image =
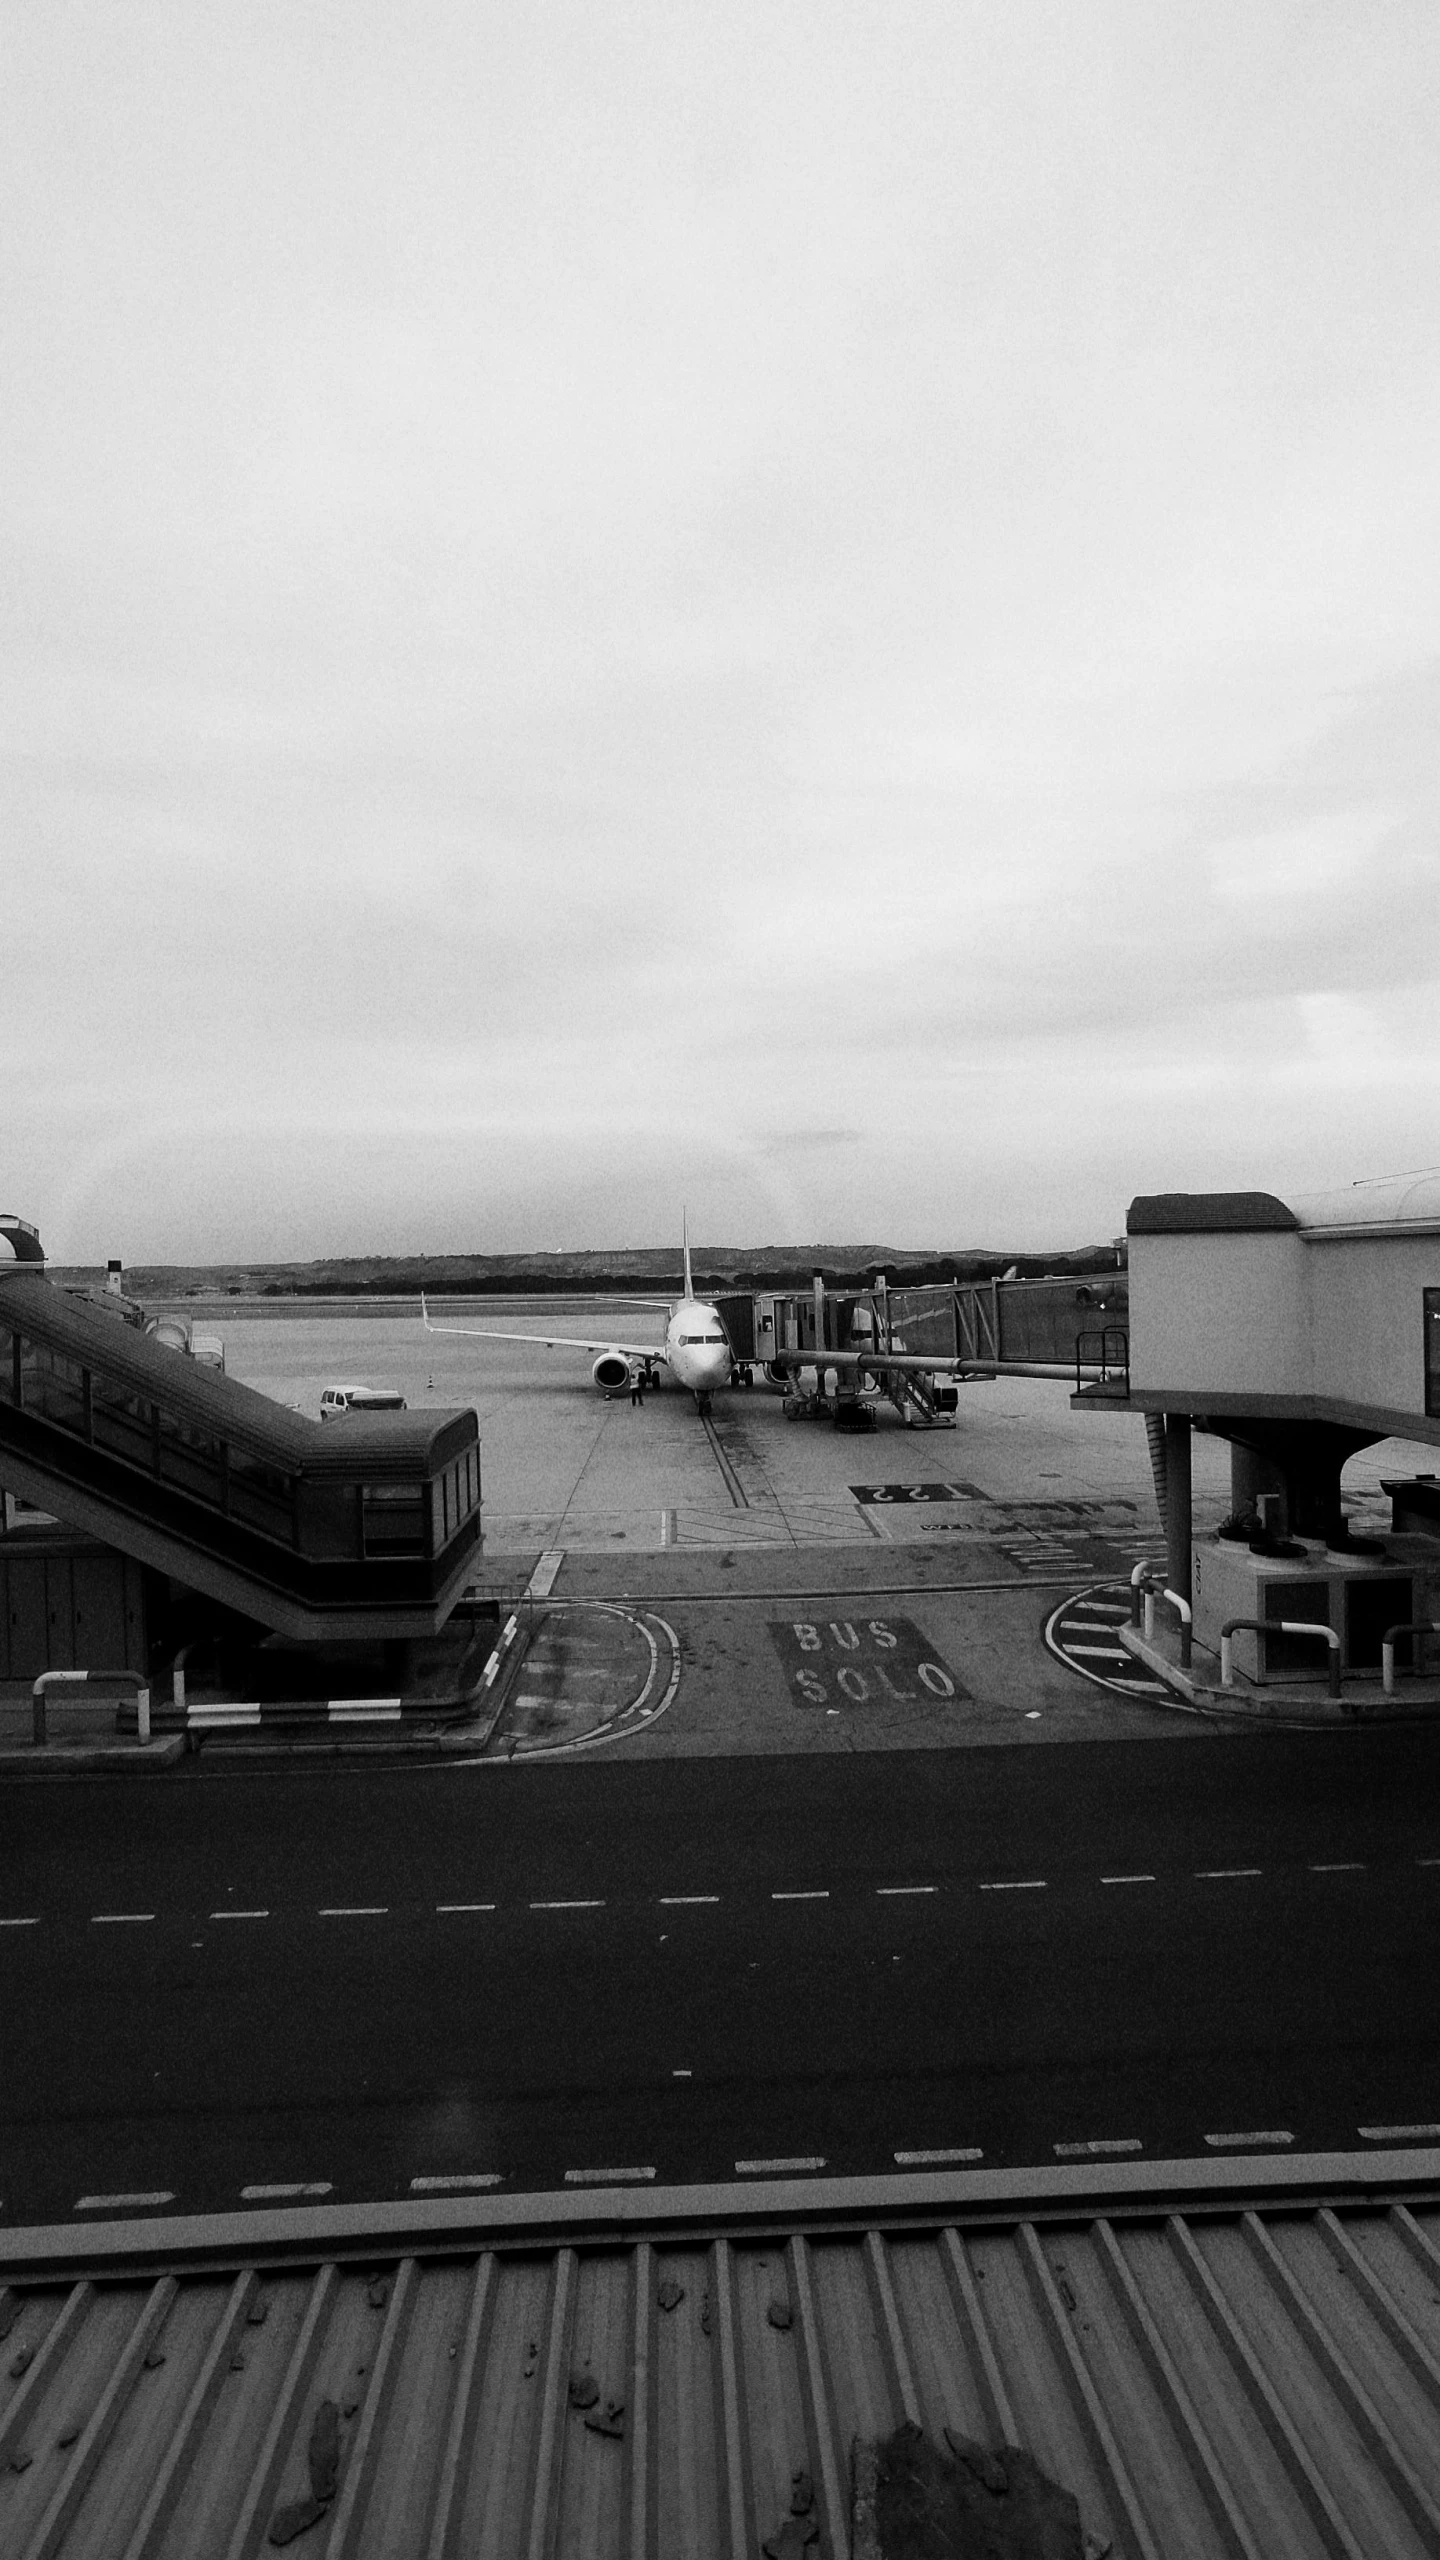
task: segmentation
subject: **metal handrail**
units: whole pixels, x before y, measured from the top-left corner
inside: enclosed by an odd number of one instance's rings
[[[1189,1602],[1173,1589],[1164,1586],[1158,1595],[1176,1608],[1180,1621],[1180,1668],[1187,1671],[1191,1668],[1193,1637],[1193,1611]],[[1156,1588],[1148,1581],[1143,1587],[1143,1632],[1147,1642],[1154,1641]]]
[[[32,1743],[43,1747],[48,1741],[47,1692],[53,1686],[90,1684],[110,1686],[118,1682],[135,1685],[137,1695],[137,1738],[142,1745],[150,1742],[150,1688],[144,1676],[132,1671],[48,1670],[37,1677],[32,1688]]]
[[[1429,1620],[1400,1623],[1387,1630],[1382,1641],[1382,1690],[1387,1696],[1394,1694],[1395,1672],[1395,1649],[1397,1640],[1402,1637],[1420,1637],[1432,1633],[1440,1633],[1440,1621]],[[1415,1668],[1419,1670],[1423,1649],[1423,1644],[1417,1651]]]
[[[1107,1383],[1112,1374],[1123,1375],[1128,1396],[1130,1373],[1128,1328],[1115,1325],[1107,1325],[1077,1333],[1075,1340],[1075,1365],[1076,1393],[1081,1392],[1082,1372],[1087,1360],[1087,1346],[1098,1342],[1100,1383]],[[1119,1355],[1112,1361],[1110,1347],[1113,1342],[1120,1346]]]
[[[1225,1621],[1221,1631],[1221,1684],[1223,1689],[1234,1686],[1232,1638],[1236,1631],[1252,1631],[1260,1635],[1280,1634],[1315,1637],[1324,1640],[1329,1648],[1328,1694],[1337,1701],[1341,1695],[1341,1642],[1337,1631],[1325,1623],[1259,1619],[1239,1617]]]
[[[1130,1578],[1131,1604],[1131,1625],[1139,1629],[1142,1621],[1142,1593],[1149,1588],[1151,1578],[1157,1573],[1157,1567],[1146,1561],[1141,1561],[1134,1566]]]

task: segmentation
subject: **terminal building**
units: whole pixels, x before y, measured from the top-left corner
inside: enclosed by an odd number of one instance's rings
[[[1347,1669],[1378,1666],[1384,1629],[1433,1615],[1440,1600],[1440,1483],[1427,1471],[1390,1485],[1395,1533],[1380,1547],[1350,1535],[1341,1498],[1342,1469],[1359,1450],[1390,1438],[1440,1445],[1440,1173],[1285,1199],[1266,1192],[1145,1195],[1129,1211],[1129,1401],[1146,1413],[1167,1540],[1170,1586],[1194,1607],[1196,1640],[1209,1643],[1229,1617],[1320,1622],[1336,1629]],[[1231,1443],[1232,1515],[1218,1541],[1196,1545],[1191,1536],[1190,1461],[1193,1429],[1218,1435]],[[1251,1642],[1243,1666],[1260,1678],[1323,1670],[1312,1647],[1303,1660],[1280,1636]]]

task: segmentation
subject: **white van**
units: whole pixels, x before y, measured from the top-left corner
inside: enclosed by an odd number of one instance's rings
[[[396,1391],[352,1384],[327,1387],[322,1393],[320,1411],[322,1420],[335,1418],[348,1412],[402,1411],[407,1410],[405,1398]]]

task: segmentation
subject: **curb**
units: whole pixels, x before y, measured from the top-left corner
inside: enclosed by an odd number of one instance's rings
[[[1348,1698],[1332,1701],[1311,1684],[1303,1689],[1221,1687],[1217,1677],[1211,1680],[1186,1671],[1159,1643],[1147,1641],[1140,1629],[1122,1624],[1116,1631],[1119,1643],[1175,1692],[1173,1701],[1149,1700],[1157,1707],[1170,1703],[1190,1712],[1283,1728],[1353,1730],[1366,1726],[1426,1722],[1440,1716],[1440,1685],[1426,1684],[1431,1694],[1406,1701],[1353,1689]]]
[[[521,2248],[634,2237],[675,2239],[704,2232],[827,2229],[876,2220],[933,2228],[955,2220],[987,2220],[1009,2228],[1021,2221],[1135,2213],[1150,2221],[1170,2212],[1231,2211],[1241,2196],[1268,2206],[1389,2202],[1436,2194],[1440,2149],[1418,2146],[1374,2151],[1214,2158],[1166,2157],[1140,2164],[730,2181],[682,2186],[548,2190],[422,2200],[409,2196],[368,2203],[229,2209],[207,2214],[145,2215],[105,2222],[18,2226],[0,2231],[0,2271],[9,2280],[68,2269],[94,2272],[153,2264],[171,2269],[402,2249],[419,2253],[470,2243]]]
[[[520,1628],[518,1613],[513,1611],[468,1703],[469,1713],[462,1719],[451,1718],[442,1730],[417,1707],[403,1714],[398,1700],[330,1701],[325,1708],[243,1708],[190,1710],[190,1731],[181,1739],[210,1762],[224,1760],[249,1766],[280,1766],[299,1758],[474,1759],[490,1742],[529,1641],[529,1630]],[[367,1725],[374,1729],[367,1735],[354,1728]],[[240,1738],[245,1727],[256,1739]]]
[[[0,1748],[0,1777],[17,1776],[63,1778],[95,1771],[106,1774],[149,1775],[174,1765],[185,1753],[185,1736],[177,1733],[158,1736],[145,1745],[135,1741],[69,1743],[60,1741]]]

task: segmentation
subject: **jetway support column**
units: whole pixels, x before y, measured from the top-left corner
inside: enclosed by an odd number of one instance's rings
[[[1165,1524],[1169,1586],[1189,1604],[1192,1600],[1192,1443],[1191,1424],[1189,1414],[1166,1414],[1164,1418],[1165,1478],[1166,1495]]]

